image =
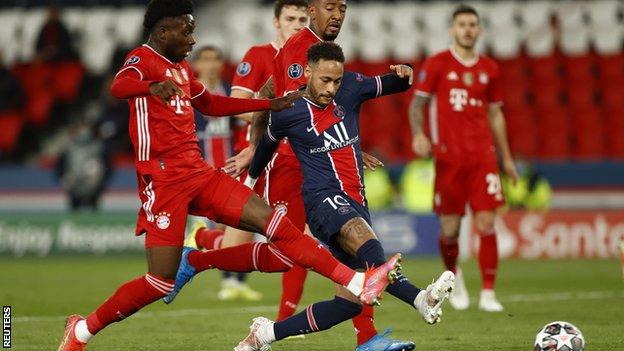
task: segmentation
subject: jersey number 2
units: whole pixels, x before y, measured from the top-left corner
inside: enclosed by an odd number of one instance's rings
[[[486,181],[488,185],[487,192],[490,195],[494,195],[497,200],[502,199],[502,188],[500,178],[497,174],[493,173],[488,173],[485,178]]]

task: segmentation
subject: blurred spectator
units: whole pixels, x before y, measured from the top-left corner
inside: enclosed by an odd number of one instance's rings
[[[110,168],[102,140],[94,134],[91,126],[83,122],[79,122],[70,127],[70,139],[65,148],[61,152],[56,169],[56,174],[69,198],[71,211],[84,209],[96,211],[101,194],[110,175]]]
[[[24,106],[26,98],[23,88],[19,80],[19,78],[4,65],[4,61],[0,59],[0,112],[5,112],[19,109]],[[0,57],[2,56],[0,51]]]
[[[225,164],[225,160],[231,156],[233,151],[233,146],[231,124],[234,122],[232,118],[226,117],[217,117],[205,116],[196,111],[195,116],[196,128],[204,155],[207,162],[217,168],[222,168]],[[213,46],[205,46],[198,49],[194,57],[193,64],[198,80],[204,84],[209,92],[216,95],[229,96],[231,89],[231,85],[221,80],[222,73],[224,65],[224,58],[221,50]]]
[[[37,40],[36,47],[36,61],[52,62],[67,61],[77,59],[76,51],[74,50],[72,38],[66,26],[61,21],[59,7],[50,7],[47,19],[42,28]]]

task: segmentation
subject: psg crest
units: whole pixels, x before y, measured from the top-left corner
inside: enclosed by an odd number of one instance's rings
[[[243,77],[247,75],[251,72],[251,64],[247,62],[241,62],[238,66],[236,72],[239,76]]]
[[[334,115],[338,117],[343,118],[346,114],[346,112],[343,106],[340,105],[336,105],[333,111]]]
[[[290,65],[288,69],[288,76],[292,79],[296,79],[300,78],[303,74],[303,67],[299,64],[295,63],[295,64]]]

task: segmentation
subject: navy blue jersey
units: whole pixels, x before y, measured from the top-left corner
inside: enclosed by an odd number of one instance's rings
[[[409,88],[408,80],[400,78],[394,74],[382,76],[368,77],[358,73],[345,72],[340,89],[332,102],[324,108],[305,98],[297,99],[293,108],[272,114],[268,128],[258,147],[249,171],[250,177],[257,178],[282,138],[288,138],[301,165],[304,178],[302,193],[304,201],[308,204],[326,193],[339,191],[365,206],[365,197],[363,177],[363,166],[361,154],[359,134],[359,112],[362,102],[383,95],[405,91]]]

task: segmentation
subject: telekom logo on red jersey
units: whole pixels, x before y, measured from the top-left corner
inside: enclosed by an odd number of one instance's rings
[[[449,101],[454,111],[463,111],[465,106],[468,104],[468,92],[466,89],[456,88],[451,88],[449,95]]]

